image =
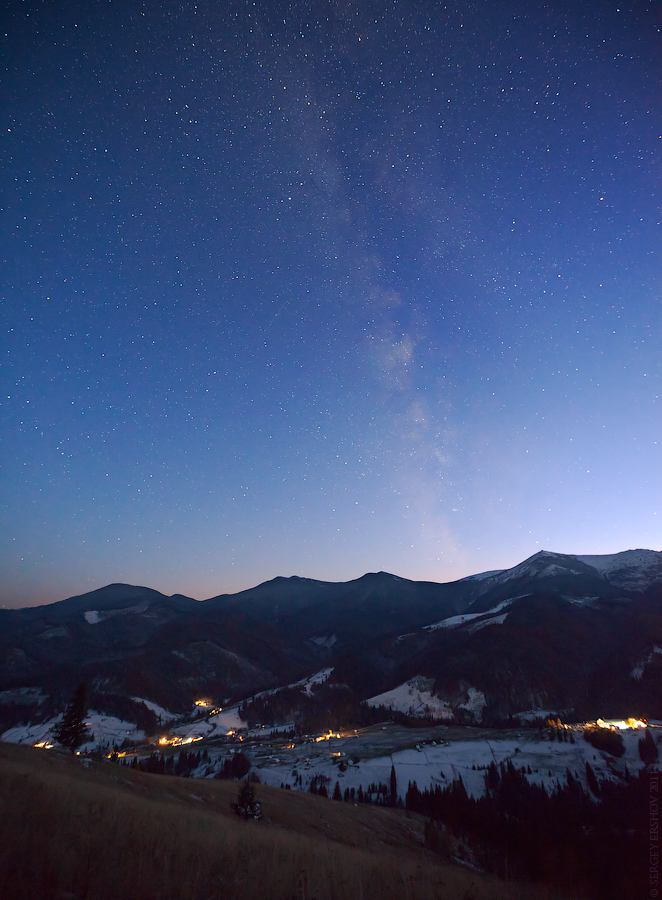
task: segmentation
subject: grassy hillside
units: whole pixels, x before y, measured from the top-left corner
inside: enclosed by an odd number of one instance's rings
[[[237,782],[206,782],[149,775],[107,763],[84,762],[58,753],[0,743],[0,896],[6,900],[188,900],[367,900],[371,898],[407,900],[550,900],[557,895],[544,888],[503,883],[438,861],[422,845],[423,819],[401,811],[351,806],[304,794],[257,785],[257,799],[262,803],[263,821],[247,823],[233,815],[229,807],[237,792]]]

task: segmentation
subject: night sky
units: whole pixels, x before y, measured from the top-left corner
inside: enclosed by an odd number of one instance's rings
[[[2,253],[2,605],[21,606],[50,602],[120,580],[201,599],[287,574],[340,582],[382,569],[410,579],[444,581],[515,564],[541,549],[588,555],[662,546],[662,304],[660,293],[661,4],[657,2],[432,2],[428,0],[162,2],[11,0],[2,31],[3,82]]]

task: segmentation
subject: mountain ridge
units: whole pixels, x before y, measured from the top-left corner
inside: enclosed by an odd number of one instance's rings
[[[369,572],[346,582],[331,582],[298,575],[285,576],[280,575],[254,586],[237,592],[220,594],[199,601],[179,593],[168,595],[148,587],[119,582],[114,582],[96,589],[46,604],[35,606],[0,609],[0,614],[31,610],[42,610],[64,603],[77,606],[89,603],[93,597],[99,599],[103,608],[115,603],[120,607],[123,602],[151,595],[188,605],[237,600],[260,593],[266,594],[295,586],[303,586],[310,589],[355,585],[376,579],[388,579],[389,583],[416,585],[457,585],[465,583],[516,577],[535,566],[550,561],[575,560],[583,567],[593,570],[610,583],[622,582],[626,573],[636,568],[639,574],[650,578],[650,582],[662,580],[662,552],[648,549],[631,549],[613,554],[565,554],[554,551],[541,550],[512,567],[472,574],[450,582],[419,581],[383,571]],[[641,576],[637,581],[637,589],[641,584]]]
[[[359,700],[394,688],[418,675],[430,679],[438,695],[466,707],[470,690],[484,699],[484,714],[505,718],[535,697],[553,706],[586,710],[611,704],[628,713],[635,705],[642,716],[662,709],[662,640],[662,551],[632,550],[597,557],[540,551],[510,569],[490,571],[447,583],[408,580],[385,572],[368,573],[348,582],[327,582],[295,576],[279,576],[247,590],[197,601],[180,594],[168,596],[150,588],[116,583],[51,604],[19,610],[0,610],[0,704],[3,691],[30,687],[54,697],[64,697],[82,679],[98,691],[125,696],[141,696],[169,708],[187,709],[198,695],[235,700],[295,682],[326,666],[335,670],[329,683],[344,684]]]

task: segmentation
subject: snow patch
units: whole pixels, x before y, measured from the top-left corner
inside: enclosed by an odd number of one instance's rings
[[[442,628],[451,628],[466,624],[468,622],[484,617],[494,616],[513,602],[521,597],[506,599],[491,609],[483,612],[470,613],[449,617],[440,621],[424,627],[423,630],[432,631]],[[491,624],[487,622],[484,624]]]
[[[106,716],[90,710],[85,720],[92,734],[92,739],[81,746],[81,751],[97,749],[101,746],[109,748],[120,746],[124,740],[135,741],[142,741],[146,738],[144,732],[138,729],[135,724],[121,720],[111,716]],[[28,744],[35,744],[52,738],[52,730],[61,720],[61,714],[47,721],[36,725],[19,726],[8,730],[0,735],[0,739],[9,743]]]
[[[579,606],[592,606],[595,602],[600,600],[600,597],[595,596],[589,597],[574,597],[562,595],[564,600],[572,604]]]
[[[147,611],[150,604],[150,600],[145,600],[134,606],[100,611],[96,610],[90,610],[83,613],[83,615],[88,624],[94,625],[105,621],[110,618],[118,616],[134,614],[141,614]]]
[[[503,613],[505,614],[487,617],[477,622],[471,624],[467,627],[466,632],[473,633],[486,627],[492,625],[503,624],[507,617],[508,613]]]
[[[644,659],[640,660],[634,667],[630,673],[631,677],[638,681],[643,677],[644,670],[647,664],[651,662],[655,654],[662,654],[662,647],[654,646]]]
[[[55,626],[47,628],[39,635],[43,639],[64,638],[69,636],[69,630],[67,626]]]
[[[55,717],[45,722],[35,725],[28,725],[16,726],[0,734],[0,740],[8,743],[25,744],[34,744],[46,740],[51,737],[51,728],[59,721],[59,717]]]
[[[310,697],[313,685],[321,684],[327,680],[333,671],[333,667],[328,667],[298,681],[287,685],[259,692],[245,699],[245,703],[249,703],[253,700],[275,695],[284,690],[296,688],[303,688],[306,694]]]
[[[338,638],[336,634],[331,635],[327,635],[316,637],[310,639],[312,643],[324,648],[329,649],[337,642]]]
[[[134,724],[111,716],[103,715],[91,710],[85,720],[91,730],[93,737],[91,741],[83,745],[80,749],[94,749],[98,746],[103,745],[110,747],[120,745],[125,739],[132,742],[145,740],[145,733]]]
[[[239,714],[239,708],[235,706],[222,711],[201,721],[172,729],[172,733],[182,737],[203,737],[224,736],[230,733],[245,730],[248,726],[246,722],[242,720]]]
[[[441,699],[432,693],[433,680],[422,676],[418,676],[397,687],[367,700],[366,703],[371,706],[381,706],[400,711],[413,716],[425,716],[432,715],[438,718],[446,719],[454,717],[449,703]]]
[[[486,705],[486,699],[484,693],[472,687],[467,689],[468,698],[466,702],[458,704],[458,707],[466,710],[473,714],[475,721],[478,723],[482,722],[482,714],[483,710]]]
[[[333,667],[329,667],[321,670],[316,673],[293,684],[289,687],[302,687],[308,696],[312,696],[312,686],[321,684],[327,681],[333,671]]]
[[[138,697],[130,697],[133,701],[144,704],[149,709],[161,718],[162,722],[171,721],[180,717],[155,703],[146,699]]]

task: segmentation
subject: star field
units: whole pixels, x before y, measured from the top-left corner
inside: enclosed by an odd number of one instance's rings
[[[449,3],[409,0],[250,2],[47,4],[10,2],[3,32],[3,275],[2,510],[0,544],[3,606],[43,604],[120,580],[203,599],[283,574],[341,581],[382,569],[413,579],[444,581],[515,564],[540,549],[589,554],[662,546],[660,215],[660,5],[652,2]]]

